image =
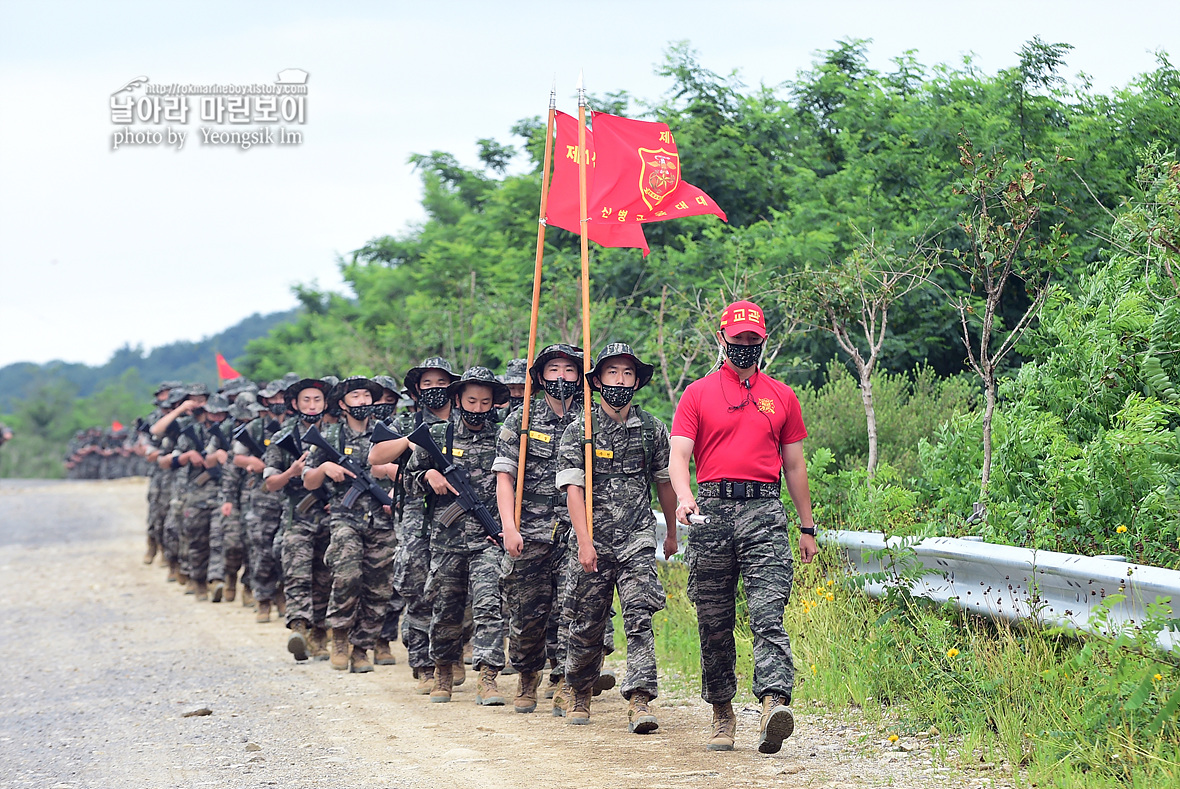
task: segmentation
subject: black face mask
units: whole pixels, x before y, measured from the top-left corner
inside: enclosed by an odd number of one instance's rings
[[[288,412],[287,404],[283,402],[273,403],[267,406],[270,413],[275,416],[285,416]]]
[[[522,406],[524,402],[524,397],[510,397],[509,402],[508,408],[510,412],[514,411]]]
[[[299,417],[304,423],[309,424],[314,424],[320,420],[322,414],[308,414],[300,413]]]
[[[419,403],[424,406],[432,410],[438,410],[444,407],[448,403],[449,399],[448,391],[447,387],[434,387],[436,388],[421,389],[419,393]]]
[[[726,354],[729,360],[736,368],[743,369],[747,369],[756,366],[760,358],[763,347],[762,343],[754,345],[740,345],[731,343],[726,340]]]
[[[371,406],[372,410],[372,415],[379,420],[384,420],[389,418],[394,413],[395,405],[394,403],[382,403]]]
[[[603,400],[613,408],[618,409],[626,405],[631,401],[635,391],[635,387],[606,385],[601,385],[600,389]]]
[[[348,415],[357,420],[362,421],[366,420],[371,414],[374,407],[370,404],[366,405],[348,406]]]
[[[492,418],[493,414],[492,410],[482,412],[470,411],[460,407],[459,410],[462,417],[471,427],[477,429],[482,427]]]
[[[554,380],[543,380],[542,383],[545,392],[557,400],[566,401],[573,399],[582,389],[581,381],[568,381],[563,378]]]

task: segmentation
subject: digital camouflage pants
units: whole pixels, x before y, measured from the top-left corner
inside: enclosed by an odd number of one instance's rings
[[[208,491],[201,488],[194,488],[183,500],[181,523],[181,550],[179,558],[181,571],[191,579],[198,582],[206,581],[210,560],[210,532],[215,503]]]
[[[173,479],[165,481],[161,491],[162,500],[165,504],[164,513],[164,518],[161,529],[161,543],[164,551],[165,559],[169,562],[179,562],[181,553],[182,511],[182,490],[174,475]]]
[[[332,585],[332,574],[325,562],[325,555],[331,539],[328,514],[320,506],[313,506],[306,514],[296,513],[284,530],[281,540],[281,558],[286,611],[286,622],[289,628],[296,620],[302,620],[309,626],[324,627]]]
[[[565,604],[570,592],[571,581],[575,571],[581,571],[576,548],[567,546],[563,549],[564,553],[556,562],[554,583],[555,597],[547,630],[547,654],[551,661],[550,677],[553,682],[564,676],[568,656],[570,613]],[[612,618],[614,611],[610,608],[606,623],[602,643],[605,657],[614,652],[614,623]]]
[[[244,515],[250,557],[249,561],[252,575],[251,588],[256,600],[269,603],[273,601],[281,580],[281,568],[273,548],[275,537],[286,515],[287,497],[281,492],[269,492],[259,489],[251,499],[251,505]]]
[[[398,528],[399,543],[396,555],[392,587],[404,602],[404,615],[401,628],[402,642],[407,649],[409,665],[413,668],[429,667],[434,665],[429,653],[430,646],[429,633],[433,605],[425,592],[425,588],[431,560],[429,538],[424,534],[422,514],[407,509]]]
[[[213,513],[210,525],[210,554],[208,576],[210,580],[224,580],[236,577],[245,560],[245,541],[241,514],[235,509],[228,517],[221,514],[220,507],[216,507]]]
[[[509,618],[509,660],[520,673],[539,672],[545,668],[547,653],[547,633],[557,597],[557,586],[560,568],[565,552],[562,544],[525,540],[521,555],[515,558],[503,552],[503,583],[507,595]]]
[[[500,581],[500,571],[504,550],[490,546],[475,552],[433,554],[426,595],[432,600],[432,614],[430,626],[430,657],[434,665],[459,663],[462,659],[464,636],[464,621],[470,591],[473,626],[472,646],[474,667],[488,666],[500,671],[505,665],[504,644],[505,631]]]
[[[791,699],[794,673],[790,644],[783,620],[794,577],[787,518],[781,501],[774,499],[739,500],[706,498],[698,501],[702,513],[711,517],[711,524],[694,525],[688,535],[686,558],[688,566],[688,596],[696,606],[701,649],[702,699],[715,705],[730,701],[736,694],[734,625],[738,578],[743,582],[753,638],[754,671],[752,689],[756,699],[775,692]]]
[[[397,538],[393,529],[375,527],[371,515],[346,511],[330,515],[331,539],[325,555],[325,561],[332,574],[332,584],[326,619],[326,625],[334,630],[348,630],[350,644],[367,650],[372,650],[383,625],[389,600]]]
[[[652,699],[657,696],[657,676],[652,615],[665,607],[665,593],[657,575],[653,549],[619,562],[611,555],[598,553],[598,572],[588,573],[579,564],[571,571],[570,592],[565,601],[569,623],[569,642],[565,679],[573,689],[589,689],[599,675],[605,651],[603,642],[611,619],[611,604],[617,587],[622,610],[623,625],[627,641],[626,675],[619,691],[628,699],[634,690],[645,690]]]

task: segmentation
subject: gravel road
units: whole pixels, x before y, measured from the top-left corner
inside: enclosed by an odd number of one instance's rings
[[[613,691],[594,701],[592,725],[573,728],[547,714],[517,715],[509,708],[477,708],[470,679],[450,704],[433,704],[411,692],[413,683],[398,644],[399,664],[363,676],[331,671],[326,662],[295,663],[285,651],[285,631],[279,622],[259,626],[241,605],[197,603],[166,582],[161,567],[142,565],[145,480],[99,482],[0,481],[0,677],[0,787],[76,789],[80,787],[376,787],[415,789],[606,787],[947,787],[1004,786],[1003,776],[968,774],[939,767],[919,743],[911,753],[893,750],[846,718],[798,710],[798,729],[779,754],[766,758],[754,749],[758,715],[750,698],[740,718],[738,749],[729,754],[703,751],[710,709],[690,692],[663,695],[658,702],[659,732],[645,737],[626,734],[625,701]],[[184,717],[202,708],[211,714]]]

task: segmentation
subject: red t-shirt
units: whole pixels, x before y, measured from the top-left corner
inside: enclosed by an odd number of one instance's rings
[[[798,399],[790,387],[759,370],[748,381],[749,389],[727,364],[721,369],[689,385],[680,399],[674,417],[671,435],[693,439],[698,481],[739,480],[766,482],[778,482],[781,472],[780,445],[799,442],[807,436]]]

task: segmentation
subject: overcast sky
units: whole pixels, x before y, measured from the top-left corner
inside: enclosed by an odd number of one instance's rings
[[[1155,2],[747,2],[474,2],[418,3],[202,2],[0,2],[0,364],[57,359],[101,364],[123,343],[150,347],[216,333],[250,314],[292,308],[291,285],[305,281],[338,288],[336,260],[378,235],[397,233],[421,218],[419,179],[406,162],[410,153],[448,150],[468,164],[476,161],[475,140],[490,136],[507,143],[515,120],[545,112],[551,82],[556,74],[560,107],[569,110],[580,67],[591,92],[625,89],[640,99],[656,99],[670,86],[653,73],[670,41],[690,40],[705,66],[722,74],[736,68],[747,84],[778,84],[810,65],[814,53],[845,37],[871,38],[870,63],[888,69],[890,58],[915,48],[922,63],[958,62],[969,52],[987,73],[1013,65],[1020,45],[1033,36],[1074,44],[1067,72],[1086,72],[1101,90],[1125,84],[1133,75],[1153,68],[1155,49],[1179,52],[1175,3]],[[187,123],[140,124],[135,128],[187,131],[186,146],[112,147],[111,94],[141,75],[152,83],[274,83],[280,70],[308,71],[305,120],[301,145],[239,148],[201,144],[196,98]],[[523,250],[522,265],[531,266],[532,250]]]

